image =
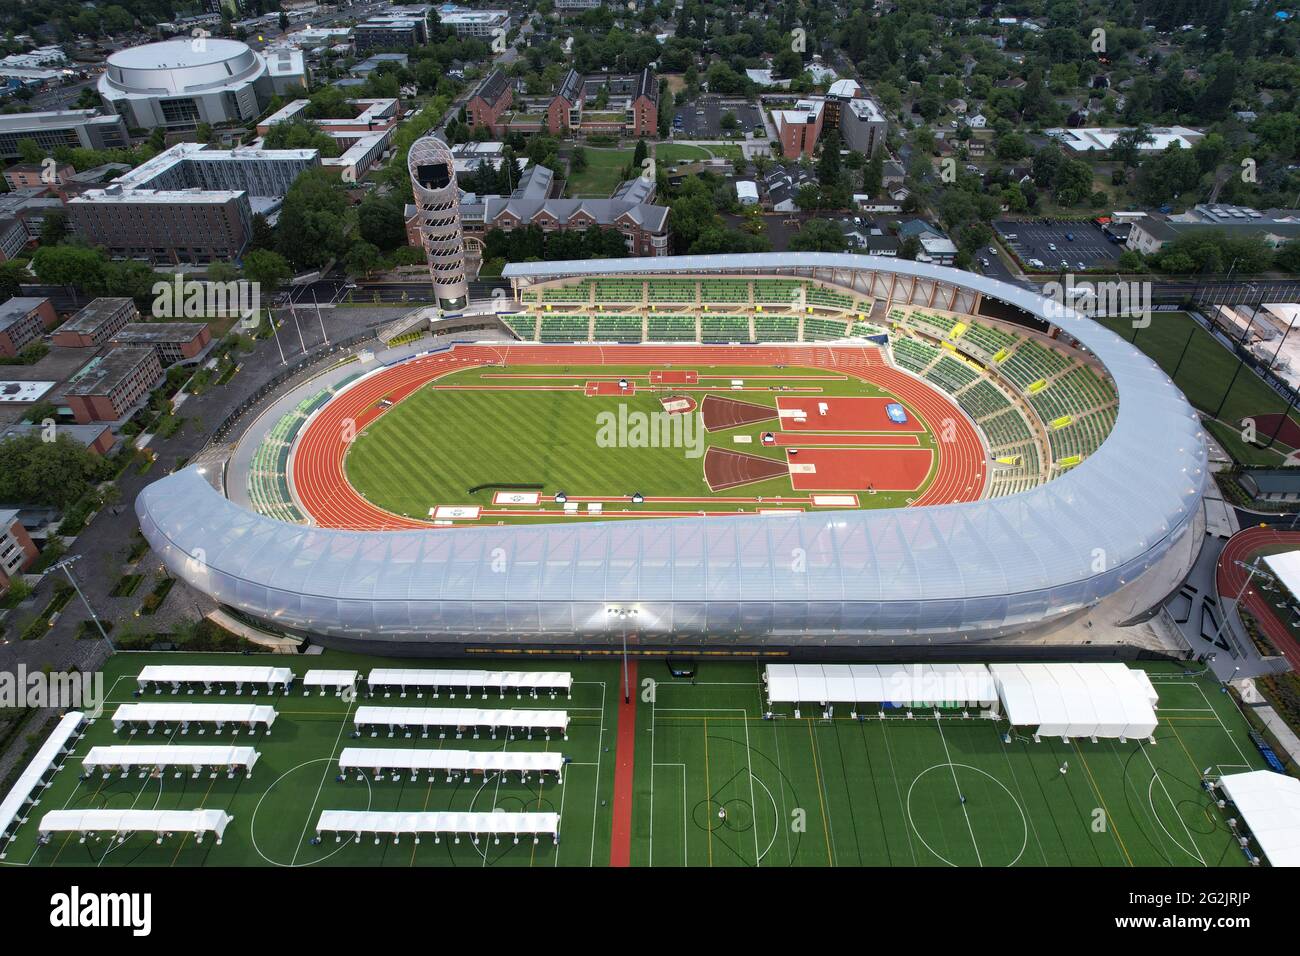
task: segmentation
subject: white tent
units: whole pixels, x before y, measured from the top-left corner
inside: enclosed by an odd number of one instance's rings
[[[243,686],[247,684],[266,685],[268,692],[279,686],[287,690],[294,678],[292,669],[284,667],[184,665],[151,665],[143,668],[136,679],[141,690],[153,684],[158,691],[162,691],[161,685],[171,685],[174,690],[185,684],[202,684],[209,693],[214,685],[234,685],[237,694],[242,693]]]
[[[206,833],[216,833],[216,842],[220,844],[226,828],[234,817],[220,810],[165,811],[136,809],[51,810],[42,819],[38,827],[43,840],[53,832],[75,832],[79,833],[106,832],[124,835],[139,832],[152,832],[158,834],[160,843],[163,835],[175,833],[188,833],[197,835],[197,842],[201,842]]]
[[[245,704],[150,703],[120,705],[112,718],[116,730],[127,724],[146,724],[151,734],[156,724],[178,723],[182,734],[188,733],[190,723],[214,723],[219,731],[226,723],[238,723],[251,725],[264,724],[268,733],[277,716],[274,707]]]
[[[1277,867],[1300,867],[1300,779],[1268,770],[1255,771],[1221,776],[1217,782],[1240,813],[1248,828],[1271,865]]]
[[[1155,693],[1153,685],[1122,663],[1033,663],[1029,664],[993,664],[989,666],[1009,722],[1015,726],[1032,727],[1036,736],[1127,738],[1147,738],[1154,733],[1157,722],[1152,699]]]
[[[230,770],[245,769],[249,777],[260,754],[251,747],[219,746],[129,746],[114,745],[93,747],[81,761],[89,772],[100,768],[120,768],[125,771],[135,767],[150,769],[170,767],[192,767],[196,774],[202,767],[223,767]]]
[[[304,694],[309,694],[311,689],[319,688],[323,694],[327,690],[343,691],[349,689],[355,692],[358,675],[357,670],[336,670],[312,669],[307,671],[302,680]]]
[[[345,833],[355,833],[359,836],[364,833],[402,835],[435,834],[435,842],[440,835],[472,835],[476,843],[479,835],[510,836],[529,835],[535,836],[551,835],[558,844],[559,814],[547,812],[482,812],[478,813],[440,812],[415,813],[325,810],[321,813],[316,830],[318,835],[324,832]]]
[[[523,710],[447,708],[390,707],[360,706],[355,712],[354,723],[359,728],[365,726],[399,728],[413,727],[502,728],[525,730],[530,734],[534,731],[548,733],[554,731],[567,735],[568,712],[555,710]]]
[[[0,803],[0,840],[9,833],[12,825],[26,819],[20,816],[23,808],[29,800],[36,802],[33,791],[42,784],[46,773],[56,766],[62,754],[70,749],[69,744],[77,737],[86,718],[82,712],[72,711],[62,717],[49,738],[45,741],[10,791]]]
[[[516,772],[522,774],[548,772],[560,775],[565,761],[562,754],[555,752],[495,751],[491,752],[441,749],[431,750],[404,748],[344,748],[339,759],[340,771],[345,773],[350,770],[368,770],[376,772],[387,770],[417,770],[456,772]]]
[[[568,672],[545,672],[541,671],[505,672],[459,669],[403,669],[375,668],[370,671],[367,680],[372,695],[378,688],[397,687],[404,695],[406,688],[432,689],[436,697],[438,689],[446,689],[454,699],[457,690],[468,692],[479,688],[485,697],[488,690],[496,690],[502,698],[509,689],[519,693],[529,691],[534,697],[540,691],[548,691],[553,695],[559,689],[571,695],[572,677]]]
[[[1300,598],[1300,549],[1287,552],[1266,556],[1262,560],[1289,591],[1293,595]]]
[[[993,704],[999,699],[986,666],[979,664],[770,664],[765,667],[769,703],[855,704],[864,703],[890,703],[924,705],[951,703]]]

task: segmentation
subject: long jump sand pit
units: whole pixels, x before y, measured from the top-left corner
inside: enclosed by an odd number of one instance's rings
[[[920,487],[929,473],[933,457],[931,449],[881,448],[801,448],[786,451],[793,488],[799,491],[913,491]]]

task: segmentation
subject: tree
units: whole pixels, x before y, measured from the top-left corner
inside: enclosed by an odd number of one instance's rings
[[[259,284],[261,293],[270,296],[293,274],[289,264],[279,253],[268,250],[252,250],[245,255],[243,262],[243,270],[246,280]]]
[[[50,211],[44,218],[41,229],[40,238],[41,245],[56,245],[63,241],[68,232],[66,218],[62,211]]]
[[[373,244],[364,240],[358,240],[351,245],[345,258],[345,268],[349,275],[355,278],[364,277],[369,275],[381,267],[382,263],[382,257],[378,248]]]
[[[102,282],[105,258],[97,251],[85,246],[66,244],[55,246],[43,246],[37,249],[32,258],[31,269],[42,284],[63,286],[78,285],[94,287]]]
[[[350,244],[351,225],[349,221],[348,199],[338,178],[328,170],[314,169],[302,173],[294,182],[284,199],[276,232],[276,250],[292,265],[299,268],[319,266],[342,255]]]
[[[844,252],[847,247],[846,238],[839,228],[831,221],[819,219],[813,219],[804,223],[802,228],[789,241],[788,247],[790,251],[831,252]]]
[[[22,162],[33,165],[40,165],[47,154],[34,139],[28,138],[19,139],[16,145]]]
[[[381,196],[372,193],[358,206],[358,231],[363,240],[380,250],[392,249],[407,242],[404,213],[404,205],[395,195]]]

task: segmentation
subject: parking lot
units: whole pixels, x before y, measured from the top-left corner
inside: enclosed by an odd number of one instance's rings
[[[1090,221],[1041,220],[1019,221],[1001,220],[994,223],[995,230],[1006,245],[1029,267],[1055,271],[1061,268],[1062,261],[1072,270],[1080,271],[1114,267],[1123,248],[1109,240],[1101,227]],[[1032,263],[1033,259],[1042,260],[1043,266]]]
[[[757,139],[766,139],[762,117],[758,105],[735,100],[724,100],[719,97],[703,96],[694,102],[682,104],[676,108],[673,123],[673,133],[678,138],[712,140],[728,138],[744,138],[746,133],[754,131]],[[729,132],[723,130],[721,125],[722,117],[728,112],[733,113],[738,121],[736,128]]]

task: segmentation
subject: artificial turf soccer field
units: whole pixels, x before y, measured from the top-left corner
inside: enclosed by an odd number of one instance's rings
[[[877,385],[830,370],[811,368],[697,367],[703,389],[690,385],[653,387],[647,377],[652,366],[518,366],[467,369],[439,378],[390,407],[356,436],[344,460],[348,483],[371,503],[393,514],[423,518],[434,505],[478,505],[489,509],[500,485],[542,485],[542,508],[554,517],[563,510],[550,499],[558,490],[574,497],[625,498],[638,491],[650,500],[634,507],[625,500],[603,503],[605,515],[754,511],[761,503],[807,506],[809,490],[795,488],[789,473],[714,491],[705,480],[704,461],[710,447],[786,465],[788,445],[763,446],[761,432],[782,430],[776,405],[801,401],[813,409],[819,399],[843,397],[898,399]],[[687,444],[698,431],[697,447],[635,447],[635,436],[612,447],[601,444],[599,415],[625,406],[627,413],[663,414],[662,397],[680,394],[700,402],[708,395],[772,408],[771,420],[710,432],[700,429],[698,412],[687,413],[696,420],[681,430]],[[888,482],[878,477],[870,495],[852,486],[862,507],[901,507],[924,492],[934,478],[940,452],[934,431],[909,408],[908,448],[883,447],[902,427],[820,428],[815,410],[806,428],[859,436],[844,443],[878,447],[865,453],[888,459],[929,454],[912,488],[885,490]],[[627,378],[635,390],[629,394],[588,396],[587,382],[607,383],[615,389],[620,378]],[[851,451],[804,451],[805,461],[815,456],[849,458]],[[535,520],[539,515],[492,514],[491,520]],[[745,380],[745,391],[729,389],[732,379]]]
[[[11,843],[0,865],[551,866],[609,864],[616,803],[630,799],[629,857],[632,865],[687,866],[1206,866],[1246,864],[1200,782],[1200,774],[1263,768],[1240,715],[1214,681],[1185,676],[1181,664],[1146,664],[1161,698],[1156,742],[1002,740],[1005,723],[929,712],[851,719],[845,711],[826,721],[818,714],[764,719],[760,663],[704,661],[691,679],[672,678],[663,660],[648,657],[636,663],[634,770],[625,789],[616,784],[622,675],[616,658],[598,662],[487,660],[396,662],[329,652],[320,657],[272,660],[301,674],[310,667],[343,668],[438,666],[568,670],[575,676],[573,698],[485,701],[373,698],[384,705],[564,708],[572,713],[569,741],[437,738],[350,737],[352,704],[333,696],[239,697],[239,701],[274,704],[279,715],[270,735],[188,735],[184,743],[238,742],[262,753],[251,780],[172,775],[79,780],[80,759],[91,746],[113,742],[162,743],[165,735],[115,736],[108,715],[133,698],[134,676],[148,663],[236,663],[229,655],[118,654],[105,667],[108,702]],[[560,749],[570,759],[561,784],[524,785],[476,776],[472,782],[337,779],[337,754],[344,746]],[[469,841],[393,839],[310,843],[321,809],[554,811],[560,812],[561,843]],[[220,808],[234,815],[222,845],[174,836],[162,845],[139,833],[118,846],[62,833],[38,848],[37,824],[48,809],[93,807],[177,809]],[[233,697],[148,695],[148,700],[230,701]]]

